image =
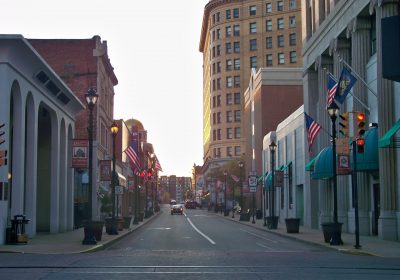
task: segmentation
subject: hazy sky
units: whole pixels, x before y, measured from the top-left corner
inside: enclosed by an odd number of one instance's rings
[[[134,118],[140,120],[148,132],[148,142],[152,143],[164,171],[162,175],[190,176],[193,163],[202,164],[202,55],[198,50],[204,6],[209,0],[164,0],[142,1],[116,0],[112,1],[100,0],[36,0],[0,0],[0,34],[21,34],[26,38],[90,38],[97,34],[108,43],[108,53],[119,83],[115,88],[115,119],[122,119]]]

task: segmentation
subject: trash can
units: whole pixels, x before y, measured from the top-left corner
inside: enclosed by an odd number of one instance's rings
[[[15,215],[13,220],[11,220],[11,241],[17,244],[27,244],[28,240],[28,236],[25,232],[25,225],[31,220],[27,219],[25,215]]]

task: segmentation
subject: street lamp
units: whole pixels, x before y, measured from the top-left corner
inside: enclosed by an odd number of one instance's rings
[[[109,232],[110,235],[116,235],[118,234],[115,213],[115,207],[116,209],[115,200],[116,196],[115,192],[117,175],[116,168],[115,146],[115,140],[119,129],[117,124],[114,121],[111,126],[111,130],[113,142],[113,146],[112,163],[113,168],[111,185],[112,193],[112,227],[110,231]]]
[[[332,161],[333,183],[333,192],[334,192],[333,196],[334,200],[333,204],[333,218],[332,233],[332,237],[330,243],[332,245],[342,245],[341,236],[341,225],[338,221],[337,212],[337,183],[336,160],[336,125],[335,123],[339,112],[339,108],[334,100],[329,106],[327,110],[332,122]]]
[[[89,176],[88,185],[88,197],[87,218],[87,222],[85,234],[84,239],[82,242],[83,245],[90,245],[97,244],[95,237],[93,233],[92,216],[92,191],[93,155],[93,110],[98,99],[98,95],[95,89],[91,87],[85,95],[86,102],[89,110],[88,138],[89,140],[89,169],[88,178]]]
[[[270,204],[270,209],[269,213],[270,215],[268,218],[268,228],[271,229],[277,229],[277,218],[276,218],[274,213],[275,207],[274,202],[275,198],[274,191],[274,181],[275,155],[276,150],[277,146],[273,140],[269,146],[269,147],[271,155],[271,175],[272,183],[271,187]]]
[[[224,174],[225,183],[224,184],[224,216],[228,216],[227,211],[226,201],[226,197],[227,181],[227,171],[225,170],[223,174]]]
[[[240,195],[240,201],[241,213],[243,213],[243,173],[242,175],[243,171],[244,163],[241,161],[239,161],[238,166],[239,164],[240,174],[240,184],[241,188]],[[244,216],[240,215],[241,218]]]

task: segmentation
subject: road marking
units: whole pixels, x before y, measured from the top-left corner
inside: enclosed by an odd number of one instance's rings
[[[191,221],[186,215],[185,213],[185,215],[186,217],[191,226],[201,235],[206,239],[213,245],[217,244],[210,238],[199,230]]]
[[[149,229],[162,230],[169,230],[172,228],[166,227],[159,227],[157,228],[151,228]]]
[[[266,238],[262,236],[249,231],[243,230],[245,229],[239,229],[242,231],[252,235],[261,239],[274,243],[278,243],[277,241]]]
[[[273,250],[273,248],[265,245],[261,243],[257,243],[255,244],[261,247],[265,248],[269,250]]]

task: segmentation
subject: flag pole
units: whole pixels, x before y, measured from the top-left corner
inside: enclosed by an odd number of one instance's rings
[[[375,97],[377,97],[377,93],[370,87],[362,77],[360,77],[356,71],[342,58],[338,54],[339,61],[345,64],[353,73],[371,92]],[[354,94],[353,96],[355,97]]]

